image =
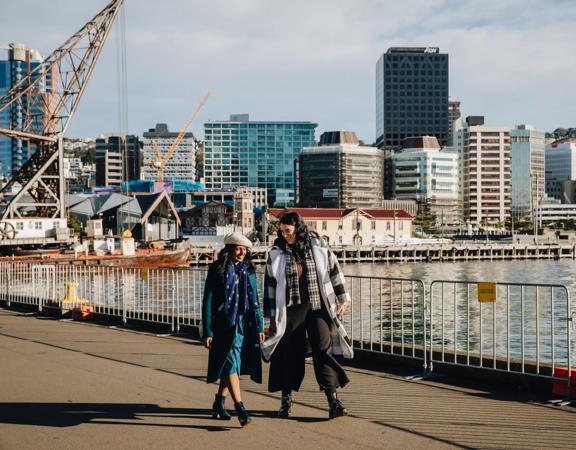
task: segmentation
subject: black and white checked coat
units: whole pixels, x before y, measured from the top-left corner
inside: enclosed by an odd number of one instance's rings
[[[346,358],[353,358],[353,351],[345,329],[336,316],[337,305],[351,301],[350,297],[345,288],[345,277],[334,254],[326,243],[318,234],[310,232],[310,246],[315,263],[321,297],[335,325],[332,329],[332,353],[338,355],[342,355]],[[265,317],[269,317],[271,321],[275,322],[275,332],[270,334],[261,346],[264,359],[268,361],[284,333],[286,326],[286,257],[284,251],[275,245],[269,252],[266,267],[263,307]]]

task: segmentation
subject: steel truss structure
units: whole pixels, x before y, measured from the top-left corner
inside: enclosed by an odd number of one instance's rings
[[[124,0],[113,0],[106,7],[9,90],[7,94],[0,99],[0,112],[19,105],[24,114],[18,122],[12,121],[9,128],[0,128],[0,134],[17,139],[28,140],[38,148],[21,169],[17,171],[0,191],[0,220],[19,218],[27,216],[66,219],[64,203],[65,189],[62,140],[89,80],[102,49]],[[48,78],[51,78],[52,88],[49,92],[44,92],[41,88]],[[9,194],[14,191],[18,191],[14,196]]]

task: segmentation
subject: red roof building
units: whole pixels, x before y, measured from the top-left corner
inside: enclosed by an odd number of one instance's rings
[[[309,229],[325,237],[331,244],[340,245],[382,245],[402,239],[412,237],[412,226],[413,216],[403,210],[397,209],[351,208],[268,208],[271,221],[278,220],[287,212],[296,212],[303,218]]]

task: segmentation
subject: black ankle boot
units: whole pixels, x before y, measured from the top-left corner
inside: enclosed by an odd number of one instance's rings
[[[212,406],[212,417],[215,419],[219,418],[221,420],[230,420],[231,416],[224,406],[225,398],[227,397],[216,394],[214,402]]]
[[[238,416],[238,420],[239,420],[241,426],[244,427],[249,424],[252,420],[251,416],[248,413],[245,408],[243,404],[243,402],[236,402],[234,405]]]
[[[285,418],[289,417],[289,416],[291,412],[292,404],[292,400],[291,393],[289,392],[287,393],[283,393],[281,399],[281,406],[278,412],[278,417]]]
[[[326,391],[326,395],[328,400],[329,406],[329,418],[332,419],[334,418],[348,415],[348,411],[343,405],[338,398],[336,391]]]

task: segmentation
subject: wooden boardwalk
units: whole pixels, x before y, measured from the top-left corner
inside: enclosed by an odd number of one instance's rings
[[[216,386],[204,383],[208,352],[196,341],[92,324],[49,319],[0,309],[0,358],[3,362],[0,378],[0,447],[4,450],[51,449],[140,449],[144,448],[219,449],[227,448],[244,449],[442,449],[446,448],[523,449],[572,449],[576,440],[576,410],[572,407],[551,406],[535,393],[461,384],[462,380],[447,377],[436,381],[411,381],[389,366],[376,371],[353,367],[347,367],[351,382],[339,395],[351,413],[349,417],[327,420],[326,399],[318,390],[310,364],[301,391],[296,394],[293,415],[288,421],[274,416],[279,404],[278,394],[268,394],[265,387],[242,378],[243,400],[254,416],[253,424],[242,430],[234,416],[230,422],[213,420],[209,413]]]

